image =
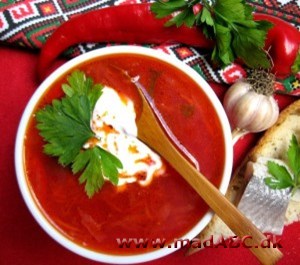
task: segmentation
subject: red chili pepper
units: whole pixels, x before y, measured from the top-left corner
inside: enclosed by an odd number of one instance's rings
[[[205,37],[200,28],[189,28],[184,26],[178,27],[165,27],[164,25],[167,19],[156,19],[150,9],[150,3],[144,4],[135,4],[116,6],[96,10],[73,18],[61,25],[49,38],[42,49],[38,67],[38,72],[40,77],[45,77],[46,73],[53,62],[63,51],[73,45],[85,42],[121,42],[141,44],[181,43],[196,47],[212,48],[215,44]],[[269,53],[273,62],[273,71],[278,78],[285,78],[291,74],[291,67],[296,59],[299,48],[300,34],[298,30],[288,23],[278,18],[269,15],[256,13],[253,17],[257,20],[266,20],[273,23],[274,27],[268,32],[265,48]]]
[[[42,49],[39,61],[38,68],[39,77],[44,77],[55,59],[66,49],[73,45],[86,42],[121,42],[141,44],[182,43],[192,46],[206,48],[212,48],[213,42],[207,39],[199,28],[190,28],[183,26],[179,28],[175,27],[165,27],[164,25],[167,19],[157,19],[150,10],[150,3],[145,4],[135,4],[115,6],[96,10],[73,18],[61,25],[48,39]]]
[[[267,37],[265,45],[265,50],[268,51],[272,59],[273,66],[272,71],[278,79],[283,79],[291,75],[291,68],[295,61],[300,47],[300,33],[297,29],[287,22],[280,19],[276,17],[265,14],[255,13],[253,18],[256,20],[265,20],[270,22],[274,24],[273,28],[268,31]]]

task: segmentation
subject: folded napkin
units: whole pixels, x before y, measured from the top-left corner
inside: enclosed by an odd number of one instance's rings
[[[32,49],[39,49],[55,29],[64,22],[77,15],[108,6],[135,3],[150,2],[154,0],[102,0],[98,1],[94,0],[23,0],[16,1],[6,0],[0,1],[0,42],[16,46],[25,47]],[[150,45],[152,48],[159,49],[177,58],[186,63],[193,68],[209,82],[213,82],[229,84],[246,75],[246,70],[240,65],[234,63],[222,69],[213,67],[209,59],[211,54],[207,52],[180,44],[168,45],[163,44],[161,45]],[[247,2],[254,6],[257,12],[271,14],[289,22],[300,29],[300,2],[293,0],[247,0]],[[294,95],[300,95],[300,74],[278,81],[279,89]],[[80,54],[107,45],[98,43],[84,43],[65,52],[65,56],[74,57]]]

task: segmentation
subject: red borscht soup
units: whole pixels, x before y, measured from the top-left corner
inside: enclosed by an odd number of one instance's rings
[[[37,205],[56,229],[77,244],[93,250],[109,254],[135,254],[155,250],[151,248],[120,248],[116,239],[131,238],[165,239],[167,243],[171,243],[176,238],[180,238],[188,232],[208,211],[208,207],[199,196],[172,167],[166,163],[166,169],[163,175],[154,178],[150,185],[143,187],[137,183],[127,184],[118,188],[109,182],[105,183],[102,189],[91,198],[87,196],[84,190],[84,185],[79,185],[78,176],[74,176],[69,168],[59,165],[56,158],[50,157],[43,153],[43,147],[44,143],[37,130],[35,118],[33,113],[27,128],[26,136],[24,140],[25,148],[25,169],[28,183]],[[153,98],[156,106],[167,124],[181,144],[194,156],[199,163],[201,171],[216,186],[220,185],[225,163],[225,144],[220,121],[214,108],[205,94],[194,81],[174,67],[154,58],[140,55],[126,54],[104,56],[81,64],[73,70],[81,70],[94,79],[94,82],[109,86],[126,95],[134,101],[138,119],[141,103],[134,85],[120,73],[120,69],[126,70],[130,76],[140,76],[140,82],[148,91]],[[66,82],[66,74],[47,90],[37,105],[35,111],[52,102],[53,99],[63,96],[61,85]]]

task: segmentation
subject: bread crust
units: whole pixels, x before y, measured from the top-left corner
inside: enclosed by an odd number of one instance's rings
[[[277,156],[285,156],[286,150],[278,150],[278,145],[281,145],[278,141],[280,137],[277,136],[282,134],[285,136],[283,140],[289,142],[291,138],[289,134],[294,133],[299,140],[300,134],[300,100],[297,100],[286,108],[281,112],[277,121],[274,126],[273,126],[264,133],[263,137],[259,140],[257,144],[252,150],[249,155],[248,159],[252,160],[256,160],[257,156],[262,154],[266,152],[266,147],[267,149],[271,143],[274,146],[275,150],[268,150],[272,155],[272,157]],[[286,124],[289,118],[293,118],[295,121],[294,125],[289,123],[287,127]]]
[[[225,196],[229,200],[235,205],[237,205],[246,187],[248,180],[244,178],[246,166],[249,161],[255,162],[259,156],[264,156],[281,159],[285,161],[287,160],[286,153],[292,134],[295,134],[300,143],[300,100],[297,100],[284,109],[280,114],[278,119],[274,126],[267,130],[259,140],[257,144],[250,151],[246,156],[239,167],[235,170]],[[214,215],[212,219],[205,229],[197,236],[202,242],[213,236],[216,240],[219,236],[228,237],[234,235],[232,231],[227,226],[217,215]],[[300,200],[296,199],[297,200],[291,200],[288,207],[285,218],[285,225],[298,221],[300,221]],[[189,255],[198,251],[202,248],[190,248],[187,253]]]

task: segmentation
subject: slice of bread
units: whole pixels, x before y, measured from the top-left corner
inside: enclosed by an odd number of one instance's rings
[[[261,156],[280,159],[286,162],[287,158],[287,150],[293,133],[297,138],[300,143],[300,100],[297,100],[282,111],[280,114],[276,124],[266,131],[257,144],[249,153],[234,173],[226,194],[226,196],[233,204],[237,205],[243,193],[248,182],[244,177],[245,169],[249,160],[255,162],[257,158]],[[222,236],[225,238],[234,235],[233,233],[217,215],[214,215],[211,221],[203,231],[197,236],[202,242],[213,236],[214,240]],[[285,225],[298,221],[300,221],[300,193],[299,190],[291,199],[285,217]],[[190,248],[187,254],[189,255],[202,249],[203,248]]]

